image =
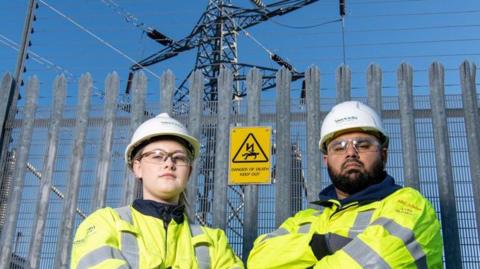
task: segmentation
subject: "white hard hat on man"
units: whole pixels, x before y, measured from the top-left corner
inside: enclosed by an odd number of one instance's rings
[[[319,143],[320,150],[325,154],[327,153],[327,146],[330,141],[341,134],[354,131],[363,131],[372,134],[378,138],[382,147],[388,147],[389,138],[382,125],[381,117],[372,108],[361,102],[357,101],[347,101],[335,105],[326,116],[323,121],[321,129],[321,137]]]
[[[175,137],[185,141],[185,145],[192,155],[194,160],[199,155],[200,145],[199,141],[194,137],[190,135],[186,127],[178,121],[172,118],[166,113],[161,113],[155,117],[146,121],[139,126],[134,133],[130,142],[125,151],[125,162],[131,169],[133,161],[133,157],[137,148],[154,138],[165,136]]]

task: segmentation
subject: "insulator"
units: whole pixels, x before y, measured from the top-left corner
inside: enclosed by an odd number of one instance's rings
[[[302,82],[301,93],[300,98],[305,99],[306,97],[306,84],[304,79]]]
[[[31,31],[30,31],[32,35],[34,32],[34,28],[31,28]]]
[[[163,34],[154,29],[151,29],[151,30],[147,32],[147,36],[159,43],[165,46],[167,46],[171,45],[174,41]]]
[[[343,16],[341,17],[345,16],[345,0],[339,0],[339,10],[340,16]]]
[[[261,8],[265,8],[265,4],[260,0],[252,0],[250,1],[256,5],[256,6]]]
[[[276,54],[272,54],[270,58],[278,64],[282,66],[285,66],[289,71],[293,70],[293,66],[291,65],[283,59],[278,55]]]
[[[32,46],[32,44],[30,40],[28,43],[28,47]]]
[[[134,73],[133,72],[129,72],[127,83],[126,90],[126,94],[129,94],[131,87],[132,82]]]
[[[27,53],[26,55],[26,59],[29,59],[29,54]]]

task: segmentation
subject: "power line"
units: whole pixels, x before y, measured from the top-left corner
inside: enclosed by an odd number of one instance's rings
[[[101,0],[102,4],[103,3],[113,10],[119,15],[123,17],[124,17],[125,21],[144,31],[147,31],[152,28],[147,26],[144,22],[141,21],[134,15],[118,5],[117,3],[112,0]]]
[[[133,63],[138,65],[138,62],[123,52],[119,49],[115,47],[105,40],[95,34],[83,26],[81,25],[71,18],[53,7],[44,1],[43,0],[39,0],[39,2],[40,2],[56,13],[70,22],[103,44],[116,52],[125,58]],[[147,72],[153,76],[158,79],[160,79],[160,77],[148,68],[146,67],[141,67]]]
[[[312,25],[300,26],[295,26],[282,23],[272,19],[268,20],[273,22],[273,23],[286,28],[297,29],[307,29],[314,28],[337,22],[340,22],[341,20],[342,19],[337,19],[317,24]]]
[[[71,72],[64,68],[60,66],[55,64],[47,59],[39,55],[31,50],[28,50],[28,57],[30,57],[31,56],[33,60],[42,65],[46,66],[47,69],[54,69],[65,74],[67,80],[74,79],[74,75]],[[18,44],[1,34],[0,35],[0,42],[4,43],[5,44],[14,50],[18,51],[19,49]]]
[[[430,12],[410,13],[395,13],[385,14],[365,15],[352,15],[349,17],[356,18],[372,18],[383,17],[387,17],[402,16],[400,17],[409,16],[421,16],[442,15],[463,15],[467,14],[480,13],[480,10],[466,10],[462,11],[448,11]]]
[[[46,67],[47,70],[54,70],[60,73],[65,75],[66,80],[70,82],[77,82],[77,77],[71,72],[65,68],[52,62],[29,49],[27,55],[27,60],[31,56],[34,61]],[[0,33],[0,42],[6,45],[16,51],[20,50],[18,44]],[[93,93],[98,96],[103,97],[105,93],[99,90],[97,86],[92,85]]]
[[[359,47],[385,46],[394,45],[392,46],[403,45],[428,44],[436,43],[459,42],[463,42],[480,41],[480,38],[467,38],[463,39],[446,39],[432,40],[410,41],[397,41],[387,42],[367,43],[363,43],[351,44],[347,45],[348,48]],[[340,46],[336,45],[325,45],[321,46],[303,46],[302,48],[310,49],[317,48],[337,48]]]

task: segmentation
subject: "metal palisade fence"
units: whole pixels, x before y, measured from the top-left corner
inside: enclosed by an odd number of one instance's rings
[[[191,74],[188,104],[172,104],[175,77],[169,70],[161,76],[160,103],[145,102],[147,85],[146,76],[140,72],[133,78],[131,98],[119,98],[119,78],[115,72],[106,77],[103,103],[91,103],[93,81],[89,74],[82,76],[78,84],[77,105],[65,105],[67,83],[64,76],[58,76],[54,81],[52,105],[38,105],[39,78],[29,78],[24,104],[12,108],[11,95],[16,85],[10,74],[3,75],[0,92],[3,101],[0,105],[2,132],[0,203],[0,229],[1,235],[0,268],[67,268],[73,235],[78,224],[93,210],[106,206],[116,207],[129,203],[141,194],[141,189],[123,162],[124,150],[132,133],[141,122],[161,112],[169,112],[186,124],[193,135],[202,142],[201,157],[194,165],[188,187],[189,215],[193,221],[225,229],[235,252],[245,260],[255,238],[260,234],[272,231],[288,217],[309,205],[307,201],[316,201],[320,189],[328,185],[329,181],[318,147],[322,118],[335,103],[351,99],[351,71],[346,65],[337,69],[337,98],[323,98],[320,94],[320,70],[316,67],[309,68],[305,74],[305,97],[291,100],[291,73],[285,68],[277,73],[275,94],[270,98],[261,98],[262,79],[259,70],[251,69],[247,77],[247,99],[232,101],[233,74],[222,68],[218,78],[218,102],[203,102],[203,75],[198,71]],[[365,102],[381,113],[391,138],[387,169],[399,183],[419,189],[432,203],[442,221],[446,268],[480,268],[480,127],[475,65],[467,61],[459,67],[462,95],[444,95],[444,68],[437,62],[429,67],[429,96],[413,96],[412,67],[402,63],[397,70],[398,96],[382,96],[382,71],[378,65],[370,65],[367,70],[366,98],[354,98]],[[274,134],[272,140],[272,184],[228,186],[230,128],[237,126],[271,126]]]

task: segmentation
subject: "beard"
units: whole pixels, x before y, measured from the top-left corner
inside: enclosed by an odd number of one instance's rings
[[[333,170],[330,165],[327,164],[328,173],[333,184],[336,188],[349,195],[352,195],[363,190],[368,187],[375,184],[382,182],[386,175],[383,162],[379,157],[370,170],[364,170],[365,168],[364,163],[357,159],[351,158],[345,161],[340,168],[340,172],[336,173]],[[362,170],[358,169],[350,169],[348,172],[345,168],[346,164],[353,162],[356,163],[362,167]]]

